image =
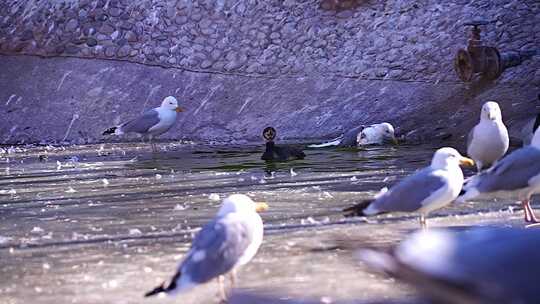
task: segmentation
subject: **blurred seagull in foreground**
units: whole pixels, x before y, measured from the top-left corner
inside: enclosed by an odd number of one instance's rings
[[[354,147],[363,145],[378,144],[380,145],[389,142],[397,144],[394,128],[390,123],[380,123],[367,126],[360,126],[350,130],[338,137],[328,142],[320,144],[313,144],[308,146],[309,148],[340,147]]]
[[[110,128],[104,131],[102,135],[110,135],[108,134],[120,135],[128,133],[136,133],[142,136],[148,136],[152,146],[154,153],[156,150],[155,144],[151,142],[153,137],[156,137],[168,131],[173,126],[176,121],[177,113],[184,110],[178,106],[178,102],[176,98],[172,96],[167,96],[162,102],[161,106],[147,111],[138,117],[122,124]]]
[[[481,198],[507,198],[520,200],[524,210],[526,222],[535,224],[539,223],[530,204],[530,199],[533,194],[540,193],[540,129],[537,129],[533,137],[531,145],[516,150],[498,161],[493,167],[470,178],[463,187],[463,193],[458,197],[457,202],[463,202]]]
[[[231,272],[231,285],[235,285],[236,277],[236,267],[247,264],[255,255],[263,241],[263,222],[257,212],[266,210],[268,206],[264,203],[255,203],[248,196],[240,194],[233,194],[225,199],[215,218],[203,227],[194,238],[192,245],[185,258],[170,281],[162,284],[146,294],[145,297],[152,296],[163,292],[171,295],[186,291],[198,285],[218,277],[220,299],[226,301],[227,297],[224,286],[224,275]]]
[[[482,106],[480,118],[480,122],[469,132],[467,146],[467,153],[475,162],[479,172],[484,168],[488,168],[505,154],[509,146],[509,137],[507,129],[502,120],[502,116],[499,104],[493,101],[489,101]]]
[[[540,298],[540,289],[534,275],[540,270],[540,232],[534,229],[527,229],[485,227],[462,231],[437,229],[416,232],[409,236],[394,249],[386,250],[363,249],[358,252],[358,257],[374,269],[388,274],[413,285],[423,294],[436,303],[456,304],[529,303],[537,303]]]
[[[425,217],[432,211],[443,207],[451,203],[457,197],[461,190],[464,180],[463,174],[460,165],[474,165],[473,160],[462,156],[453,148],[445,147],[437,150],[432,158],[431,165],[410,175],[388,190],[383,189],[374,200],[368,200],[343,210],[346,216],[360,216],[373,215],[391,212],[416,212],[420,214],[420,224],[423,229],[427,228]]]

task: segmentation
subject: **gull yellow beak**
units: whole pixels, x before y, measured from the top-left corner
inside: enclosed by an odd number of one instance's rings
[[[473,160],[469,158],[465,157],[462,157],[459,162],[461,164],[459,165],[468,166],[474,166],[475,164]]]
[[[175,110],[177,112],[182,112],[185,110],[180,107],[176,107]]]
[[[269,208],[268,204],[267,204],[263,202],[257,202],[255,203],[256,205],[256,212],[261,212],[265,211]]]

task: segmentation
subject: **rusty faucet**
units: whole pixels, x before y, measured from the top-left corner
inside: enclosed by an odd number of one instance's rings
[[[525,60],[537,54],[537,50],[523,51],[511,51],[502,53],[495,47],[484,45],[481,39],[481,29],[478,27],[491,23],[490,21],[482,20],[475,20],[470,22],[464,23],[464,26],[472,26],[468,43],[467,49],[459,49],[454,60],[454,67],[459,78],[463,81],[470,82],[475,74],[480,74],[483,79],[493,80],[499,77],[503,72],[507,68],[519,65]]]

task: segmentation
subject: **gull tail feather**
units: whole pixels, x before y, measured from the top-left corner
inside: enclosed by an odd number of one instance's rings
[[[322,148],[335,146],[339,146],[343,138],[343,136],[341,136],[327,142],[319,144],[313,144],[306,146],[309,148]]]
[[[156,295],[162,292],[166,292],[166,289],[164,284],[165,283],[161,284],[161,285],[146,293],[145,293],[144,297],[148,297]]]
[[[150,297],[158,294],[164,292],[164,293],[168,293],[176,289],[177,287],[177,281],[180,277],[182,272],[178,271],[174,276],[171,281],[167,286],[165,286],[165,282],[158,286],[152,290],[146,293],[145,293],[144,297]]]
[[[116,127],[112,127],[105,130],[102,134],[102,135],[106,135],[115,134],[118,127],[114,126]]]
[[[374,200],[372,199],[368,199],[370,200],[365,200],[350,207],[348,207],[342,210],[344,212],[344,216],[346,217],[361,216],[366,216],[365,212],[364,211]]]
[[[365,211],[373,202],[382,196],[387,192],[388,192],[388,188],[387,187],[383,187],[375,196],[373,199],[370,199],[362,201],[350,207],[343,209],[344,215],[344,216],[348,217],[359,216],[363,216],[372,215],[373,213],[366,214]],[[377,212],[378,215],[382,212]]]

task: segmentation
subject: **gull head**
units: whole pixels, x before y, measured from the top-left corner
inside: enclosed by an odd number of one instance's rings
[[[383,122],[385,123],[378,124],[377,128],[379,133],[381,134],[383,141],[387,142],[391,142],[395,144],[397,144],[397,140],[396,140],[394,127],[389,123]]]
[[[259,202],[255,202],[249,197],[245,195],[241,194],[233,194],[224,199],[218,213],[218,216],[223,216],[229,213],[234,213],[232,212],[241,213],[253,213],[265,211],[269,206],[265,203]]]
[[[172,96],[167,96],[162,102],[161,107],[166,109],[178,112],[182,112],[184,110],[178,106],[178,102],[176,98]]]
[[[385,123],[374,124],[364,129],[358,134],[357,139],[357,144],[382,144],[386,142],[391,142],[395,144],[397,143],[395,136],[395,132],[393,126],[389,123],[383,122]]]
[[[501,110],[498,103],[494,101],[488,101],[482,106],[481,115],[481,120],[485,120],[500,121],[502,120],[502,115]]]
[[[265,140],[268,141],[273,141],[275,138],[277,133],[275,129],[276,128],[270,127],[266,127],[263,131],[262,135]]]
[[[451,167],[459,167],[459,165],[473,166],[474,162],[472,159],[462,156],[458,151],[453,148],[448,147],[444,147],[437,150],[434,155],[432,159],[431,166],[434,168],[439,169]]]

